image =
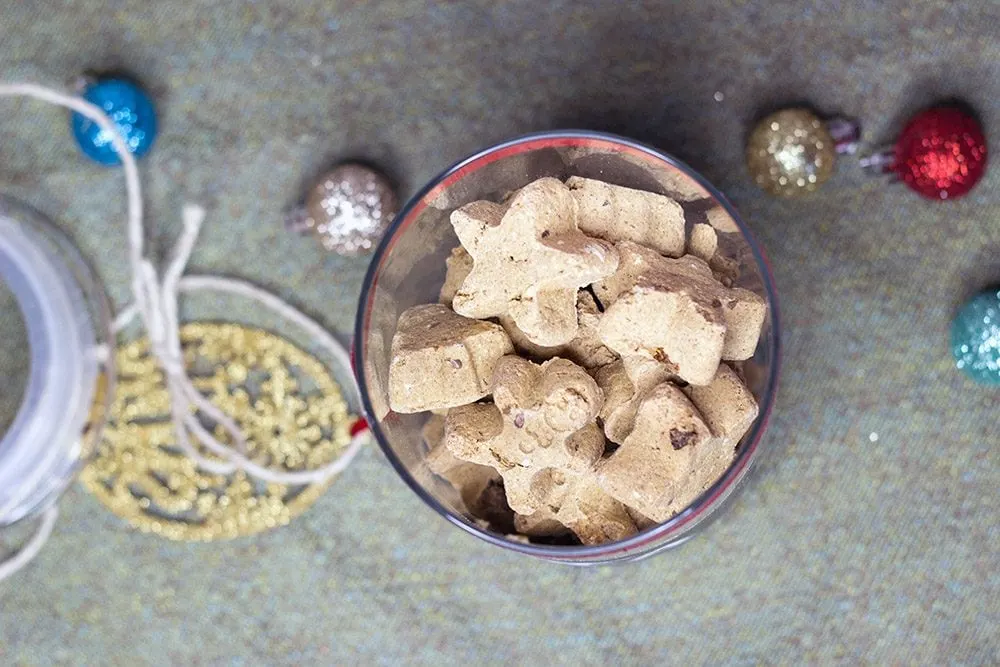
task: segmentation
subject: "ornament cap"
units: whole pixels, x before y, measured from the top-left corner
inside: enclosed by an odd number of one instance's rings
[[[309,215],[305,208],[301,206],[297,206],[286,213],[284,221],[286,230],[295,234],[304,235],[312,232],[315,227],[315,222]]]
[[[78,95],[82,96],[85,92],[87,88],[97,82],[98,78],[95,74],[88,72],[83,72],[70,79],[67,85],[68,89]]]
[[[857,152],[860,144],[861,130],[860,124],[856,121],[849,118],[837,116],[829,119],[825,123],[827,130],[834,142],[835,150],[837,154],[853,154]]]
[[[859,157],[859,163],[863,170],[872,174],[884,174],[894,171],[896,163],[896,155],[893,147],[889,146],[880,148],[876,152]]]

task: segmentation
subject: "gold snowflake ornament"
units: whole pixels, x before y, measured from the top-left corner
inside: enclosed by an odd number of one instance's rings
[[[119,376],[109,422],[94,458],[81,473],[82,484],[113,512],[137,528],[177,540],[207,541],[254,534],[289,522],[315,502],[328,484],[297,486],[258,482],[240,471],[229,475],[206,474],[176,446],[168,393],[161,370],[150,353],[148,340],[144,338],[120,346],[116,353]],[[262,330],[234,324],[190,323],[180,329],[187,368],[195,386],[239,425],[247,439],[246,455],[258,464],[289,472],[314,469],[335,459],[350,443],[350,427],[354,420],[338,386],[323,363],[284,339]],[[227,443],[228,433],[215,424],[204,424],[220,442]]]

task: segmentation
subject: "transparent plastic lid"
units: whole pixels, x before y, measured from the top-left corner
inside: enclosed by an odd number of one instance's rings
[[[92,446],[106,415],[111,380],[107,304],[90,271],[70,242],[38,213],[6,197],[0,196],[0,279],[14,297],[27,334],[27,350],[6,349],[5,354],[23,354],[29,362],[26,386],[16,413],[0,440],[0,526],[8,525],[45,508],[69,485]]]

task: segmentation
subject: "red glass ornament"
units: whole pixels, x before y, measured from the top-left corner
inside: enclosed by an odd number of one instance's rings
[[[893,148],[862,160],[862,165],[880,172],[891,172],[917,193],[928,198],[938,200],[953,199],[967,194],[984,175],[987,162],[987,145],[981,126],[973,115],[957,106],[943,106],[928,109],[913,117],[905,127]]]
[[[940,107],[926,110],[912,119],[904,129],[895,146],[896,161],[895,170],[909,187],[925,197],[937,199],[952,199],[968,193],[984,174],[987,160],[987,145],[979,122],[971,115],[957,107]]]

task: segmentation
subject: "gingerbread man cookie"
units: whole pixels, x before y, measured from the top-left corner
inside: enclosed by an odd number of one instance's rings
[[[522,499],[532,495],[527,485],[534,473],[547,467],[578,472],[586,471],[600,458],[604,448],[604,438],[594,422],[603,401],[601,390],[585,370],[564,359],[553,359],[540,366],[510,354],[499,361],[493,376],[493,404],[473,404],[451,409],[446,419],[445,441],[448,448],[460,459],[494,467],[504,476],[512,509],[527,514],[537,508],[536,503]]]
[[[604,451],[605,439],[594,421],[602,402],[601,390],[585,370],[565,359],[553,359],[540,366],[516,356],[506,356],[498,363],[493,380],[494,405],[476,404],[450,410],[446,420],[445,444],[460,459],[494,467],[502,476],[510,507],[523,516],[543,512],[539,517],[561,522],[582,537],[615,531],[607,518],[612,515],[619,524],[633,525],[624,508],[596,488],[591,470]],[[585,498],[578,492],[588,490]]]

